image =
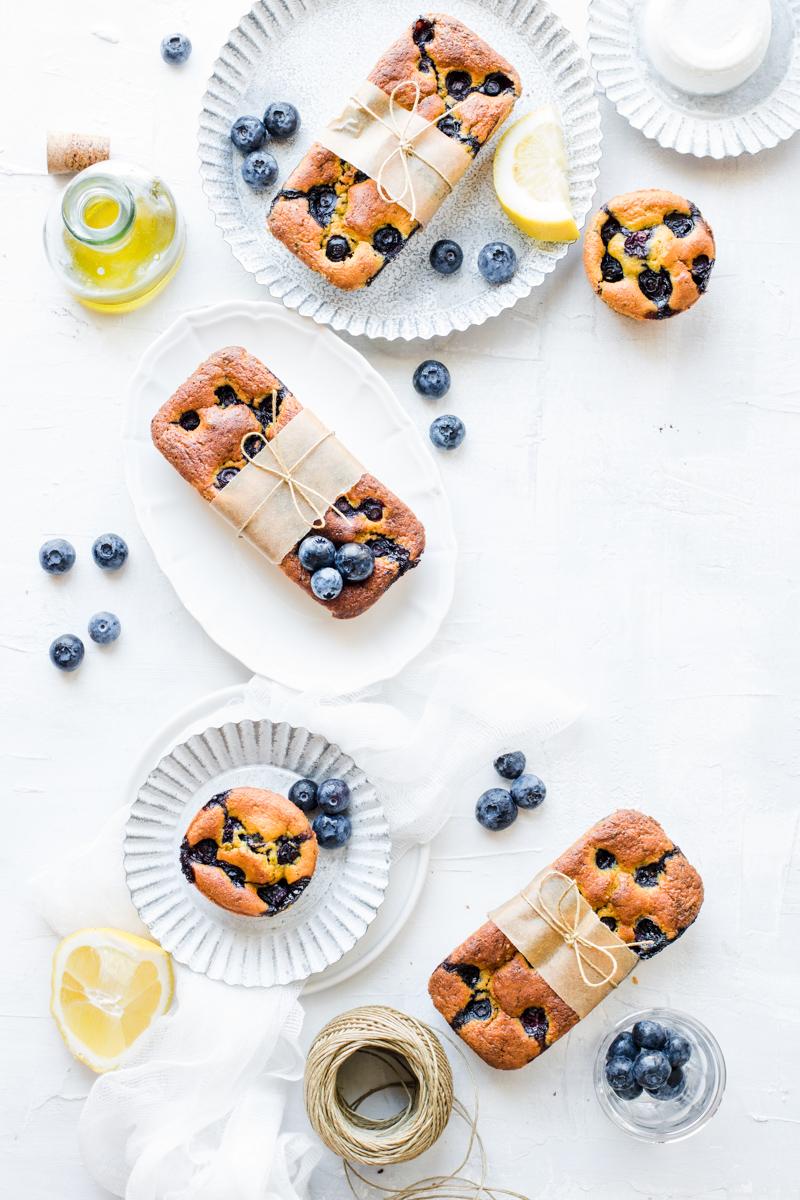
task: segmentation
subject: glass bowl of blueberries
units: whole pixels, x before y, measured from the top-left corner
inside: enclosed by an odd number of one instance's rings
[[[726,1074],[725,1062],[718,1043],[706,1027],[692,1017],[676,1011],[658,1008],[633,1014],[622,1019],[611,1029],[600,1044],[595,1062],[594,1079],[597,1096],[606,1115],[621,1128],[641,1140],[652,1142],[665,1142],[683,1139],[698,1131],[718,1109],[725,1088]]]

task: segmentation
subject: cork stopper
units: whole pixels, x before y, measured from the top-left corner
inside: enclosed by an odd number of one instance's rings
[[[106,160],[110,157],[110,138],[104,135],[49,131],[47,135],[47,172],[53,174],[58,174],[78,172],[94,163]]]

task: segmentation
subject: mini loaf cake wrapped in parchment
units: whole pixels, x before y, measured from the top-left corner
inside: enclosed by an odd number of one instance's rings
[[[414,232],[427,222],[469,167],[475,156],[511,111],[522,88],[515,68],[460,21],[445,14],[426,14],[412,22],[378,62],[366,80],[354,87],[340,115],[330,122],[279,191],[267,220],[270,231],[306,264],[341,289],[357,289],[370,283],[384,266],[397,255]]]
[[[359,581],[346,581],[336,598],[322,602],[334,618],[352,618],[364,612],[396,581],[419,562],[425,547],[424,527],[407,506],[362,467],[330,431],[299,401],[264,364],[240,347],[224,348],[207,359],[158,411],[151,424],[153,442],[169,463],[243,536],[316,600],[311,587],[312,574],[298,559],[298,545],[309,533],[320,534],[338,546],[355,543],[368,547],[375,561],[371,575]]]
[[[517,896],[490,914],[490,919],[450,954],[430,976],[429,992],[435,1006],[461,1038],[491,1067],[516,1070],[534,1059],[568,1031],[630,973],[639,960],[649,958],[677,939],[696,918],[703,902],[703,885],[700,876],[655,820],[634,810],[619,810],[595,825]]]

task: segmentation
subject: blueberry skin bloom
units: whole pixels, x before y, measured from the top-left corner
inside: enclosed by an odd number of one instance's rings
[[[288,102],[277,102],[269,105],[264,115],[264,124],[268,133],[276,139],[286,139],[294,135],[300,127],[300,118],[297,108]]]
[[[536,808],[544,801],[546,794],[546,786],[540,778],[533,774],[523,774],[513,781],[511,788],[511,794],[516,804],[521,808],[530,809]]]
[[[278,165],[276,159],[271,153],[260,150],[254,150],[244,159],[241,169],[242,178],[247,185],[255,189],[263,189],[271,185],[278,176]]]
[[[121,631],[121,625],[117,616],[109,612],[99,612],[91,618],[88,627],[89,636],[94,642],[100,645],[107,645],[117,640]]]
[[[438,360],[429,359],[421,362],[414,372],[412,382],[416,391],[427,398],[437,399],[443,397],[449,389],[451,384],[451,378],[448,368]]]
[[[184,63],[190,55],[192,50],[192,45],[190,40],[186,35],[178,33],[166,37],[162,40],[160,48],[162,59],[171,65],[178,65]]]
[[[632,1030],[633,1038],[637,1046],[651,1050],[661,1050],[665,1047],[667,1040],[667,1031],[657,1022],[645,1019],[635,1023]]]
[[[301,542],[298,549],[298,557],[302,566],[307,570],[313,572],[325,567],[330,567],[334,564],[336,549],[333,542],[329,539],[321,535],[310,535]]]
[[[238,118],[231,127],[230,138],[234,145],[240,150],[247,153],[256,150],[262,146],[266,136],[266,131],[263,123],[258,117],[245,115]]]
[[[289,790],[288,799],[306,813],[314,810],[317,806],[318,788],[316,782],[306,777],[295,781]]]
[[[671,1073],[672,1069],[666,1055],[659,1051],[651,1051],[645,1050],[640,1053],[634,1064],[634,1078],[636,1083],[649,1091],[653,1091],[661,1087],[667,1080]]]
[[[333,814],[321,813],[313,820],[312,827],[320,846],[326,849],[331,849],[343,846],[350,838],[352,831],[351,820],[344,814]]]
[[[75,563],[76,555],[74,547],[64,539],[57,538],[49,540],[42,545],[39,551],[39,563],[43,570],[49,574],[60,575],[69,571]]]
[[[372,576],[374,569],[374,555],[369,546],[359,543],[348,543],[339,547],[335,557],[335,566],[347,582],[361,582]]]
[[[325,781],[318,787],[318,800],[320,808],[326,813],[330,815],[341,813],[347,810],[351,801],[351,792],[349,786],[344,780],[333,778]]]
[[[512,247],[503,242],[498,241],[486,244],[480,252],[478,258],[478,268],[483,277],[490,283],[496,285],[508,282],[513,276],[516,270],[517,262],[516,254]]]
[[[664,1083],[659,1087],[650,1091],[650,1095],[657,1100],[669,1100],[677,1098],[685,1090],[686,1084],[684,1073],[680,1067],[674,1067]]]
[[[476,804],[475,813],[477,820],[486,828],[492,831],[498,831],[506,828],[512,824],[518,815],[518,809],[509,792],[504,789],[492,788],[481,795]]]
[[[688,1039],[675,1031],[670,1031],[667,1042],[664,1048],[664,1052],[669,1060],[673,1068],[681,1067],[689,1061],[692,1053],[692,1046]]]
[[[610,1044],[607,1053],[607,1060],[617,1057],[626,1058],[632,1060],[637,1057],[639,1050],[633,1038],[632,1034],[628,1031],[623,1031],[616,1035]]]
[[[501,777],[510,780],[514,780],[521,776],[525,770],[526,760],[525,755],[519,751],[514,751],[501,755],[494,760],[494,768]]]
[[[462,443],[466,434],[466,428],[462,420],[453,414],[446,414],[435,418],[430,427],[429,434],[431,441],[438,449],[451,450],[458,448]]]
[[[634,1075],[634,1062],[629,1058],[617,1056],[609,1059],[605,1067],[605,1076],[609,1085],[615,1092],[626,1091],[635,1086],[636,1082]]]
[[[325,602],[329,602],[337,598],[343,588],[343,579],[339,571],[331,567],[325,567],[315,572],[311,577],[311,588],[314,595],[319,599]]]
[[[55,639],[49,649],[49,655],[52,662],[58,669],[68,672],[76,670],[80,665],[84,656],[84,644],[76,635],[66,634]]]
[[[459,270],[463,262],[463,251],[459,244],[452,240],[443,239],[436,242],[430,252],[430,263],[434,270],[443,275],[450,275]]]
[[[122,538],[115,534],[110,533],[98,537],[93,544],[92,549],[93,558],[98,567],[105,570],[116,571],[120,569],[126,561],[129,553],[127,544]]]

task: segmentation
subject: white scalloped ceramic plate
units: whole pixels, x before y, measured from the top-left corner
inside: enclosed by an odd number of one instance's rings
[[[258,0],[222,48],[204,98],[199,134],[202,183],[215,219],[238,261],[288,307],[341,331],[391,339],[437,336],[484,322],[531,292],[568,252],[565,244],[534,242],[516,229],[500,210],[491,180],[492,146],[485,148],[446,204],[367,290],[342,292],[305,266],[267,232],[265,218],[273,192],[255,193],[240,179],[240,156],[229,140],[230,125],[241,113],[261,113],[271,99],[290,99],[300,110],[303,122],[299,135],[284,145],[270,144],[285,179],[349,89],[368,74],[381,52],[420,14],[420,0],[398,0],[389,7],[374,0]],[[517,67],[523,82],[523,94],[510,121],[546,101],[555,104],[563,119],[568,153],[571,201],[577,222],[582,224],[591,206],[600,159],[600,127],[598,106],[589,70],[569,33],[541,0],[454,0],[446,9],[471,27]],[[499,238],[514,245],[520,266],[509,284],[491,287],[478,274],[476,260],[482,244]],[[446,279],[431,270],[428,260],[431,245],[441,237],[454,237],[465,249],[465,264],[457,274]]]
[[[591,0],[589,10],[589,48],[591,65],[601,89],[632,126],[664,147],[697,157],[725,158],[772,148],[800,129],[800,0],[773,0],[773,34],[763,65],[741,86],[719,96],[692,96],[669,85],[650,65],[640,37],[644,5],[640,0]]]
[[[158,561],[185,606],[214,641],[253,671],[300,690],[312,688],[320,693],[346,694],[396,674],[431,642],[449,608],[454,590],[456,547],[449,505],[436,464],[407,414],[383,379],[358,352],[329,331],[319,328],[272,302],[231,302],[184,314],[146,351],[131,381],[123,439],[126,478],[140,525]],[[418,567],[403,577],[367,612],[352,620],[336,620],[230,529],[153,447],[150,434],[151,417],[177,387],[211,352],[238,343],[266,362],[302,402],[319,415],[368,469],[409,505],[426,527],[426,550]],[[257,613],[257,622],[242,618]]]
[[[390,849],[388,825],[374,787],[349,756],[322,737],[283,723],[245,719],[190,736],[164,756],[139,789],[127,823],[124,844],[124,866],[133,902],[146,926],[163,947],[191,969],[231,984],[270,986],[307,978],[339,960],[361,938],[378,911],[388,882]],[[251,918],[234,915],[207,900],[181,873],[179,848],[191,818],[213,795],[236,786],[263,787],[286,795],[295,778],[343,778],[351,788],[352,837],[344,847],[333,851],[320,849],[317,866],[308,887],[294,904],[275,917]]]

